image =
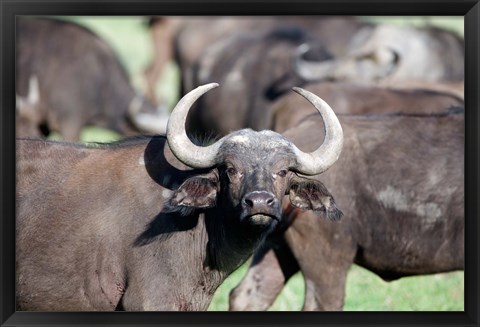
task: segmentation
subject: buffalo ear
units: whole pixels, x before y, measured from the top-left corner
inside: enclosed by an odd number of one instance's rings
[[[178,189],[174,191],[170,198],[167,200],[166,205],[168,211],[178,211],[186,213],[189,213],[195,209],[200,208],[209,208],[215,206],[219,184],[216,174],[208,173],[210,174],[200,175],[189,178],[182,183]]]
[[[324,217],[335,221],[340,219],[343,214],[336,206],[334,198],[324,185],[319,181],[296,176],[291,179],[289,190],[289,196],[291,204],[296,207],[301,209],[308,210],[319,211],[323,213]]]

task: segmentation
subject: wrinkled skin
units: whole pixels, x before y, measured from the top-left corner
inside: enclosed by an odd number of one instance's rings
[[[393,280],[406,276],[437,273],[464,269],[464,115],[443,113],[422,116],[410,115],[400,115],[343,116],[339,117],[345,132],[344,151],[335,166],[317,178],[328,187],[335,187],[337,202],[345,214],[341,221],[335,222],[322,219],[313,213],[299,211],[286,202],[283,219],[293,222],[283,235],[288,249],[282,244],[279,251],[274,242],[270,242],[270,248],[256,253],[254,262],[242,282],[230,294],[230,310],[265,310],[270,306],[290,276],[300,269],[305,278],[306,288],[304,310],[334,311],[343,309],[345,293],[345,282],[349,267],[355,263],[375,273],[385,280]],[[306,151],[320,141],[310,134],[319,129],[319,121],[313,118],[284,133]],[[281,250],[283,259],[276,254]]]

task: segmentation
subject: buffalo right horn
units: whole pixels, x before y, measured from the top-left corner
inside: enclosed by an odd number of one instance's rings
[[[205,93],[214,88],[218,87],[218,83],[212,83],[200,86],[186,94],[177,104],[171,114],[167,126],[167,140],[172,153],[183,163],[193,168],[208,168],[216,165],[216,155],[223,141],[223,138],[211,145],[206,147],[197,146],[191,142],[186,133],[185,126],[186,121],[189,110],[196,100]]]
[[[314,175],[322,173],[332,166],[337,160],[342,150],[343,144],[343,131],[339,121],[333,110],[326,102],[316,95],[299,87],[294,87],[293,90],[308,100],[318,111],[322,117],[324,126],[325,135],[323,143],[318,149],[311,153],[304,153],[295,146],[293,147],[296,154],[297,165],[293,168],[299,172],[306,175]]]

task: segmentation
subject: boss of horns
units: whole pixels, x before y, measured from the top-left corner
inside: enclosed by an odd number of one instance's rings
[[[231,135],[227,135],[213,144],[205,147],[196,145],[191,142],[186,133],[185,125],[189,110],[198,98],[210,90],[219,86],[217,83],[210,83],[196,88],[184,96],[178,103],[172,111],[167,127],[167,140],[173,154],[181,161],[185,164],[193,168],[208,168],[219,164],[217,154],[222,145]],[[293,90],[308,100],[317,110],[320,114],[323,120],[325,134],[324,141],[316,150],[310,153],[306,153],[300,150],[291,142],[289,144],[295,155],[296,163],[291,169],[305,175],[314,175],[319,174],[325,171],[336,162],[341,152],[343,144],[343,133],[342,128],[332,108],[323,100],[314,94],[301,88],[295,87]]]

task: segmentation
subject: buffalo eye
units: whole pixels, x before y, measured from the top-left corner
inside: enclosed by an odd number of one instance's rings
[[[230,180],[232,181],[240,179],[242,176],[242,175],[236,168],[232,167],[228,167],[226,170],[227,175]]]
[[[288,171],[284,169],[285,170],[280,170],[277,174],[277,176],[284,177],[287,175]]]
[[[277,172],[272,174],[272,175],[274,179],[278,177],[279,177],[283,178],[287,176],[288,172],[288,170],[283,169]]]
[[[236,175],[237,174],[237,170],[235,168],[231,167],[228,167],[226,171],[229,177],[232,177]]]

